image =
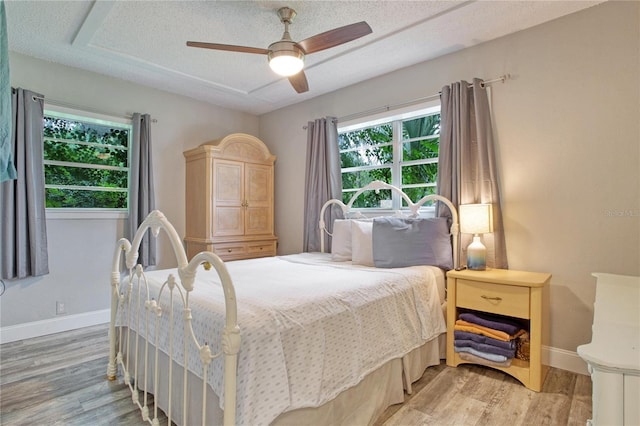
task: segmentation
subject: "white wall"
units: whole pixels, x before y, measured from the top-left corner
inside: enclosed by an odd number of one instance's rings
[[[42,93],[46,98],[95,109],[121,116],[135,112],[148,113],[158,121],[152,125],[153,158],[155,179],[156,207],[165,213],[180,235],[184,235],[185,221],[184,179],[185,171],[182,151],[234,132],[242,132],[258,135],[258,118],[252,115],[214,106],[188,98],[149,88],[97,74],[59,65],[12,53],[10,57],[11,85]],[[50,274],[43,277],[5,282],[6,290],[0,298],[1,315],[0,323],[3,327],[55,318],[56,301],[64,301],[69,316],[109,308],[110,266],[116,240],[123,236],[124,220],[67,220],[47,219]],[[159,254],[159,266],[165,267],[176,266],[168,244],[161,244]]]
[[[396,104],[437,93],[443,85],[462,79],[491,78],[510,73],[513,79],[493,87],[493,116],[501,181],[507,246],[510,269],[552,272],[551,301],[551,347],[574,352],[577,346],[590,341],[595,282],[590,273],[596,271],[640,276],[640,55],[640,2],[609,2],[534,28],[389,74],[260,117],[260,136],[278,158],[276,162],[276,226],[280,254],[294,253],[302,249],[302,234],[306,132],[302,128],[308,120],[329,115],[342,116],[380,106]],[[621,211],[628,211],[628,215],[614,216]]]

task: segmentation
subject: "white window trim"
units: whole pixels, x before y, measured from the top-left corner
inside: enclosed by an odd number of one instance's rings
[[[89,219],[127,219],[129,215],[128,209],[112,209],[90,208],[45,208],[45,215],[47,220],[66,220]],[[129,126],[129,131],[132,131],[132,120],[128,118],[113,116],[55,105],[48,105],[45,100],[44,115],[53,115],[57,117],[74,120],[80,117],[85,117],[94,120],[99,124],[107,125],[114,124]],[[131,147],[129,147],[129,173],[128,180],[130,183],[131,163]]]
[[[431,114],[439,111],[441,105],[439,100],[436,100],[427,102],[375,114],[365,117],[349,120],[338,124],[338,133],[348,132],[396,120],[405,120],[420,116]]]

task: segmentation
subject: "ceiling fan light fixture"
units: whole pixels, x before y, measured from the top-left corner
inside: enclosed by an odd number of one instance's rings
[[[325,50],[354,40],[371,33],[371,27],[364,21],[355,23],[332,29],[297,42],[293,41],[289,33],[289,26],[296,15],[296,11],[288,7],[282,7],[276,11],[284,27],[284,32],[281,39],[273,43],[266,49],[244,46],[192,41],[187,41],[187,46],[218,50],[267,55],[270,68],[279,75],[287,77],[290,83],[297,93],[303,93],[309,90],[307,79],[303,70],[305,55]]]
[[[271,69],[276,73],[283,76],[291,76],[296,74],[301,71],[304,65],[304,55],[302,51],[298,49],[291,50],[271,51],[269,54],[269,64]]]

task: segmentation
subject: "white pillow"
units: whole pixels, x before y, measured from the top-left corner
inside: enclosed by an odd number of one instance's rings
[[[333,223],[333,227],[331,248],[332,260],[335,261],[348,261],[352,260],[352,245],[351,224],[351,220],[341,219],[336,219]]]
[[[373,222],[369,221],[359,221],[353,220],[351,223],[351,231],[352,241],[351,245],[352,249],[352,260],[353,264],[358,264],[368,266],[374,266],[373,256],[372,235]]]

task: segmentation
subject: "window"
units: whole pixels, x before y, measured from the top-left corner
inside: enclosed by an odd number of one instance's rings
[[[44,155],[46,208],[51,209],[100,209],[110,211],[126,211],[128,206],[129,160],[129,150],[132,130],[131,121],[94,116],[82,116],[72,113],[49,110],[45,110],[43,123],[44,129]]]
[[[436,193],[440,123],[440,107],[438,105],[408,113],[399,114],[394,117],[389,117],[341,126],[338,131],[341,161],[342,182],[343,190],[342,194],[343,202],[347,203],[354,193],[374,180],[380,180],[401,188],[415,202],[424,196]],[[353,207],[358,208],[377,208],[398,209],[407,204],[397,195],[388,190],[378,192],[369,191],[358,197]]]

